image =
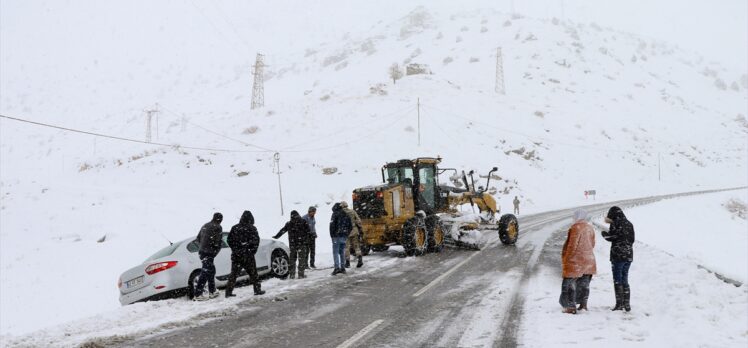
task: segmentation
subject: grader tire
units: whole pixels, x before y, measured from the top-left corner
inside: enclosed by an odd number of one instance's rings
[[[511,245],[515,244],[518,238],[519,232],[519,225],[517,219],[514,215],[510,214],[504,214],[500,219],[498,225],[499,230],[498,231],[499,237],[502,243],[506,245]]]
[[[403,228],[403,246],[407,256],[420,256],[426,253],[428,244],[427,239],[428,237],[424,222],[423,223],[414,217],[406,222]]]
[[[442,251],[444,244],[444,228],[438,216],[432,215],[426,219],[426,226],[428,234],[428,251],[431,252],[437,253]]]

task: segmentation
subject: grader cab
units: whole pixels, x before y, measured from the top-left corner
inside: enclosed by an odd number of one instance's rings
[[[477,229],[483,226],[496,226],[495,215],[499,213],[496,200],[486,191],[495,168],[489,173],[485,188],[481,187],[476,189],[472,171],[469,173],[472,184],[468,181],[468,177],[463,171],[462,178],[465,188],[439,184],[439,175],[449,171],[454,171],[453,179],[457,174],[456,169],[439,169],[440,158],[429,158],[424,157],[411,160],[402,160],[384,165],[382,169],[382,184],[360,188],[353,191],[353,207],[362,220],[363,230],[363,252],[388,250],[390,245],[402,245],[407,255],[422,255],[427,252],[440,252],[446,242],[460,246],[479,247],[473,243],[459,240],[462,231]],[[501,241],[505,244],[515,244],[518,234],[518,223],[514,215],[506,214],[499,221],[498,228]],[[457,207],[468,203],[479,208],[481,218],[480,222],[462,220]]]

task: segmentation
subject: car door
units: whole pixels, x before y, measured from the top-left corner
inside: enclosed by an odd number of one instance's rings
[[[231,269],[231,250],[228,245],[227,241],[228,233],[222,233],[221,249],[220,251],[214,260],[214,262],[216,269],[216,277],[219,282],[225,283],[230,273]]]
[[[258,272],[262,272],[269,269],[270,256],[272,241],[267,239],[261,239],[259,245],[257,253],[255,255],[256,267]]]

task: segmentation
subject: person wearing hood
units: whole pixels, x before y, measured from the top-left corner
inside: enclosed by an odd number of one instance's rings
[[[306,221],[302,219],[298,212],[293,209],[290,220],[284,226],[273,238],[277,239],[287,232],[288,232],[290,255],[289,263],[290,261],[289,275],[291,279],[295,278],[298,259],[298,275],[299,279],[307,278],[304,273],[306,268],[308,251],[307,245],[309,237],[310,231],[309,227]]]
[[[215,280],[216,269],[214,263],[214,259],[221,250],[222,238],[222,229],[221,224],[223,217],[220,212],[215,212],[211,221],[203,225],[199,232],[196,240],[199,246],[199,256],[202,263],[201,270],[195,292],[194,300],[199,301],[207,300],[203,295],[203,290],[207,282],[209,293],[209,298],[214,298],[219,295],[216,289]]]
[[[243,212],[238,224],[234,225],[229,232],[227,243],[231,249],[231,270],[225,292],[226,298],[234,296],[233,291],[237,277],[243,268],[249,274],[250,282],[253,286],[255,295],[261,295],[265,293],[261,288],[261,284],[257,273],[255,255],[259,247],[260,239],[257,229],[254,225],[254,219],[252,213],[248,210]]]
[[[350,249],[353,248],[358,262],[356,267],[359,268],[363,266],[362,252],[361,249],[361,243],[363,232],[362,223],[360,217],[354,210],[349,208],[347,202],[343,201],[339,205],[352,222],[352,228],[347,240],[347,244],[349,247],[345,248],[345,268],[350,268]]]
[[[331,217],[330,225],[329,229],[332,242],[334,263],[334,270],[331,275],[335,275],[341,273],[345,274],[344,262],[346,243],[346,241],[352,229],[352,224],[351,220],[343,210],[340,203],[335,203],[332,209],[333,213]]]
[[[635,240],[634,226],[626,217],[621,208],[614,206],[609,209],[605,221],[606,223],[610,224],[609,231],[603,231],[602,235],[604,239],[612,243],[610,251],[610,259],[612,266],[616,304],[612,309],[613,311],[620,310],[630,311],[630,289],[628,281],[628,275],[629,269],[633,260],[633,244]]]
[[[559,303],[564,307],[564,313],[574,314],[579,310],[587,310],[587,302],[589,294],[589,285],[592,277],[596,272],[596,261],[594,256],[595,236],[594,228],[588,221],[588,213],[581,209],[574,212],[572,225],[568,231],[567,238],[563,246],[561,258],[562,262],[562,290]],[[580,308],[575,308],[578,303]]]

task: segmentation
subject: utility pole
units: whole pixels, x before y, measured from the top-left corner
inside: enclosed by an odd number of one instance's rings
[[[504,77],[503,68],[503,63],[501,47],[497,47],[496,66],[496,71],[495,92],[498,94],[505,95]]]
[[[274,155],[274,168],[278,178],[278,183],[280,202],[281,216],[285,215],[284,214],[284,211],[282,194],[281,179],[280,159],[280,155],[277,151]]]
[[[251,109],[260,108],[264,106],[264,90],[263,81],[264,77],[263,72],[264,66],[264,57],[262,54],[258,53],[256,57],[256,62],[254,66],[254,80],[253,85],[252,96]]]
[[[151,142],[152,136],[151,131],[151,127],[153,119],[153,116],[157,114],[158,112],[157,108],[153,109],[149,109],[145,110],[146,116],[146,128],[145,141],[149,143]],[[158,133],[158,129],[157,127],[157,131]]]
[[[417,98],[417,119],[418,137],[418,146],[422,145],[421,144],[421,140],[420,123],[420,98]]]

